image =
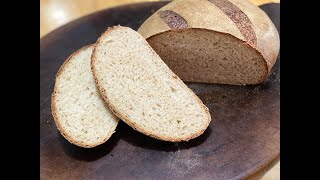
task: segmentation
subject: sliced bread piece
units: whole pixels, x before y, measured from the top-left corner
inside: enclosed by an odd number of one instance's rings
[[[261,9],[247,0],[175,0],[160,9],[147,19],[141,26],[138,31],[141,35],[145,37],[150,45],[159,55],[171,69],[175,73],[184,81],[239,85],[254,84],[260,83],[266,79],[278,56],[280,45],[278,32],[271,20]]]
[[[187,141],[201,135],[207,128],[211,120],[208,109],[202,102],[168,67],[154,51],[140,34],[130,28],[118,26],[109,29],[103,33],[96,43],[92,56],[91,66],[96,83],[101,95],[108,104],[111,110],[123,121],[133,128],[144,134],[160,140],[176,142],[181,141]]]
[[[88,148],[97,146],[108,140],[114,132],[119,120],[110,110],[100,95],[98,90],[97,90],[90,66],[90,62],[93,46],[86,46],[72,54],[63,64],[57,74],[55,84],[54,91],[52,95],[52,113],[57,127],[61,134],[71,143],[81,147]]]

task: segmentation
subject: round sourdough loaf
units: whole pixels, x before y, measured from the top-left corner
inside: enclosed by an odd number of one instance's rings
[[[254,84],[260,83],[266,79],[278,56],[280,45],[278,33],[274,25],[266,14],[257,6],[246,0],[175,0],[157,11],[144,22],[138,30],[141,35],[144,36],[152,47],[173,71],[184,81],[229,84],[239,85]]]

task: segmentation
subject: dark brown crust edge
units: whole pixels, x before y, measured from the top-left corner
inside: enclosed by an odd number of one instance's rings
[[[108,34],[111,31],[115,29],[122,28],[128,28],[126,27],[119,26],[116,26],[109,28],[99,37],[94,46],[93,52],[91,58],[91,68],[97,87],[100,92],[101,95],[105,101],[108,105],[111,111],[118,117],[128,125],[137,131],[142,133],[148,136],[159,140],[166,141],[175,142],[188,141],[197,137],[203,134],[204,132],[208,127],[211,121],[211,116],[209,112],[209,110],[202,102],[199,98],[199,97],[195,95],[191,89],[190,89],[185,85],[187,88],[201,105],[207,114],[208,116],[207,125],[206,123],[205,128],[191,136],[189,136],[178,138],[173,138],[160,136],[156,135],[151,132],[149,132],[130,120],[130,118],[124,115],[114,106],[112,104],[108,98],[108,96],[105,90],[103,90],[97,77],[95,68],[94,63],[96,59],[95,55],[96,47],[99,45],[101,38]],[[146,44],[152,52],[158,56],[156,53],[143,37],[142,37],[145,41]],[[184,84],[182,80],[171,71],[172,75],[176,76],[178,80]]]
[[[93,46],[95,44],[91,44],[81,48],[70,55],[64,62],[59,69],[56,75],[55,79],[55,83],[54,90],[51,96],[51,108],[54,121],[58,129],[62,136],[72,144],[76,145],[80,147],[87,148],[92,148],[102,144],[108,140],[115,131],[115,129],[109,134],[102,140],[96,143],[92,144],[85,144],[80,142],[76,140],[71,136],[67,133],[65,131],[61,124],[57,114],[56,111],[57,111],[56,106],[56,94],[57,90],[56,83],[58,82],[58,78],[63,71],[64,71],[65,67],[69,62],[72,57],[75,56],[81,52]]]
[[[184,31],[187,30],[203,30],[211,32],[213,32],[226,35],[232,37],[241,42],[241,44],[245,45],[252,49],[264,60],[263,63],[265,67],[265,71],[263,76],[259,79],[257,83],[249,84],[244,84],[247,85],[253,85],[261,83],[268,77],[270,71],[274,64],[270,65],[270,67],[268,67],[268,65],[264,57],[261,53],[257,48],[252,46],[247,42],[236,37],[228,33],[216,31],[208,29],[202,28],[188,28],[184,29],[172,29],[155,34],[151,36],[146,39],[148,41],[149,39],[161,34],[171,31],[170,32]],[[236,85],[245,85],[243,84],[233,84]],[[193,81],[188,81],[191,82]],[[221,82],[220,84],[222,84]]]

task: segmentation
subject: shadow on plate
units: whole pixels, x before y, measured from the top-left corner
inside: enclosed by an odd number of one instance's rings
[[[130,127],[124,123],[122,122],[123,123],[119,123],[119,130],[117,131],[121,132],[121,139],[129,143],[134,146],[136,146],[148,149],[160,151],[171,152],[177,151],[183,149],[189,149],[189,148],[197,146],[203,143],[210,135],[212,131],[211,130],[210,126],[208,127],[204,133],[200,136],[187,142],[171,142],[161,141],[147,136],[134,130]]]
[[[120,138],[118,134],[116,133],[112,135],[110,139],[106,142],[96,147],[92,148],[84,148],[74,145],[69,142],[59,133],[58,134],[58,139],[60,143],[62,146],[63,151],[69,156],[75,159],[86,161],[93,161],[98,159],[106,155],[112,151],[112,150],[117,144]]]
[[[93,161],[98,159],[110,153],[120,140],[123,140],[134,146],[138,146],[138,147],[160,151],[172,152],[183,149],[188,149],[192,147],[197,146],[203,143],[211,134],[211,130],[210,125],[207,129],[202,135],[198,137],[187,142],[181,142],[177,143],[161,141],[147,136],[134,130],[123,122],[120,121],[117,127],[116,131],[107,142],[96,147],[92,148],[85,148],[79,147],[70,143],[59,133],[58,136],[59,141],[62,146],[63,151],[69,156],[75,159],[86,161]]]

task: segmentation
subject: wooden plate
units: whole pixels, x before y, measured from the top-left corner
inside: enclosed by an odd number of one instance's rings
[[[76,20],[52,32],[40,40],[40,164],[40,179],[187,179],[241,179],[247,177],[260,169],[279,155],[280,151],[280,78],[279,57],[266,82],[260,85],[243,87],[235,86],[192,83],[187,84],[202,100],[209,109],[212,116],[212,121],[209,127],[202,136],[188,142],[176,143],[163,142],[148,137],[135,131],[124,123],[120,122],[114,135],[104,144],[92,149],[85,149],[77,147],[67,142],[59,133],[54,123],[51,113],[51,95],[53,91],[55,74],[65,59],[76,50],[86,45],[93,43],[107,27],[118,24],[136,29],[149,15],[169,2],[150,2],[130,5],[104,10]],[[279,30],[279,4],[268,4],[261,7],[270,17]]]

